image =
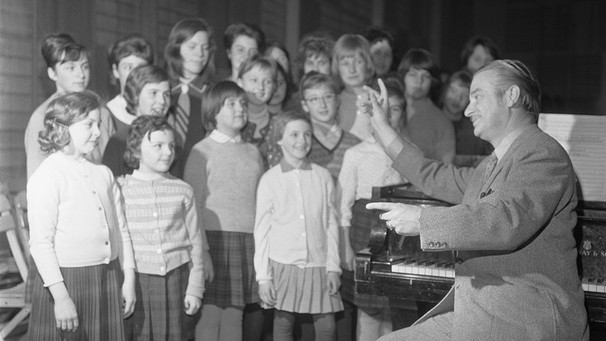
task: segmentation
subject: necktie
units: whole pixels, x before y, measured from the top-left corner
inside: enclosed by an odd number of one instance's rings
[[[189,119],[190,101],[189,97],[187,93],[189,88],[186,84],[181,84],[181,92],[178,98],[176,110],[175,114],[174,127],[176,131],[180,137],[183,144],[185,143],[187,133],[188,129]]]

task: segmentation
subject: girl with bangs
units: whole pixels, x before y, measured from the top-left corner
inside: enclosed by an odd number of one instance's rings
[[[47,155],[42,151],[38,142],[38,133],[44,129],[44,116],[49,103],[61,95],[70,92],[80,92],[85,90],[88,86],[90,78],[90,68],[88,52],[86,47],[76,42],[68,33],[50,34],[44,39],[41,51],[47,66],[47,75],[55,83],[55,92],[40,105],[32,114],[26,128],[24,141],[26,153],[27,174],[29,178]],[[94,162],[100,163],[106,144],[115,130],[111,117],[111,113],[103,106],[100,111],[101,118],[100,135],[97,148],[93,149],[87,157]]]
[[[338,114],[340,127],[350,132],[361,140],[367,139],[371,135],[369,119],[366,115],[358,115],[356,105],[357,96],[364,93],[363,86],[368,85],[375,75],[375,70],[370,53],[370,46],[367,40],[363,36],[356,34],[345,34],[338,39],[334,46],[332,58],[332,74],[343,88],[339,95],[340,104]]]
[[[452,122],[443,114],[436,104],[440,93],[439,67],[435,62],[432,54],[424,49],[410,49],[404,56],[398,68],[398,72],[403,75],[405,87],[406,115],[407,128],[410,140],[422,150],[425,157],[449,163],[453,162],[455,155],[455,136]]]
[[[257,148],[243,139],[240,132],[248,120],[248,99],[245,91],[231,81],[221,81],[209,87],[203,97],[202,113],[206,128],[211,133],[193,147],[186,164],[184,178],[193,188],[198,210],[200,231],[206,230],[215,272],[215,279],[207,285],[202,311],[202,316],[196,328],[196,340],[242,340],[243,335],[249,340],[259,340],[263,321],[262,311],[258,304],[260,300],[253,264],[254,248],[254,239],[253,235],[257,184],[264,170],[263,160]]]

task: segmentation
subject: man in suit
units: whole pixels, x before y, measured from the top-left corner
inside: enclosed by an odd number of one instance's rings
[[[497,60],[477,71],[473,78],[470,91],[470,103],[464,113],[474,124],[474,134],[492,144],[495,151],[475,168],[461,168],[424,158],[422,153],[415,145],[400,137],[390,128],[386,113],[387,98],[384,86],[380,81],[381,94],[368,89],[369,97],[358,101],[358,109],[372,115],[373,128],[393,162],[393,167],[426,194],[456,204],[450,208],[434,207],[424,208],[398,203],[370,203],[366,208],[383,210],[381,217],[390,228],[403,235],[419,235],[424,251],[453,250],[456,256],[455,281],[452,289],[442,301],[412,326],[384,336],[381,341],[400,340],[588,340],[589,336],[583,291],[577,274],[575,242],[572,231],[577,221],[575,210],[577,200],[573,167],[567,154],[557,142],[538,128],[536,124],[539,112],[540,87],[533,73],[520,61]]]

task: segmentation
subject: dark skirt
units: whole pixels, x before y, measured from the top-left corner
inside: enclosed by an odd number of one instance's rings
[[[194,338],[196,319],[184,313],[184,299],[189,277],[189,267],[187,263],[162,276],[140,273],[136,273],[136,291],[137,299],[134,314],[124,321],[127,340],[186,340]]]
[[[56,328],[53,298],[48,288],[44,287],[42,279],[39,273],[35,276],[32,288],[32,308],[30,316],[27,340],[81,340],[92,341],[125,340],[122,310],[122,299],[121,284],[123,280],[119,262],[115,260],[108,264],[104,264],[86,267],[60,268],[69,295],[75,305],[78,314],[79,326],[77,332],[63,332]]]
[[[364,248],[368,247],[371,232],[370,228],[376,218],[376,213],[365,208],[366,204],[371,201],[362,199],[356,201],[352,209],[352,216],[350,232],[350,239],[353,250],[355,254]],[[389,302],[387,297],[355,293],[354,271],[343,271],[341,292],[343,299],[353,303],[360,308],[381,308],[389,306]]]
[[[258,292],[258,286],[254,269],[254,237],[252,233],[231,232],[223,231],[206,231],[215,275],[213,282],[208,283],[205,293],[203,304],[212,304],[224,309],[230,307],[243,308],[247,304],[260,302],[260,298]]]

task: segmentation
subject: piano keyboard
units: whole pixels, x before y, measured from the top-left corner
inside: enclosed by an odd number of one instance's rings
[[[604,278],[595,279],[593,278],[582,278],[581,282],[583,290],[586,292],[605,293],[606,293],[606,282]]]
[[[429,276],[447,278],[454,278],[455,272],[453,263],[437,263],[433,261],[422,261],[411,259],[407,259],[395,264],[391,265],[391,271],[396,273],[425,276]]]

